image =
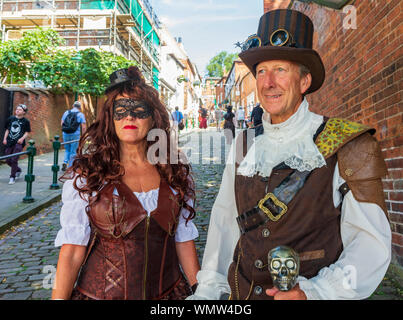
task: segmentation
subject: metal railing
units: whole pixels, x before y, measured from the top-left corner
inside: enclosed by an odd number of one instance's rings
[[[64,145],[76,142],[79,142],[79,139],[61,143],[59,140],[61,136],[55,135],[57,136],[54,136],[53,146],[54,154],[54,163],[52,166],[53,176],[52,181],[52,183],[49,188],[53,190],[61,188],[57,182],[57,178],[58,172],[60,170],[60,166],[58,164],[58,159],[59,151],[61,146]]]
[[[27,173],[24,178],[26,182],[26,194],[22,201],[25,203],[30,203],[36,201],[32,196],[32,186],[35,179],[35,175],[33,174],[34,166],[34,158],[36,154],[35,140],[29,140],[29,145],[26,151],[21,152],[8,155],[0,157],[0,160],[6,160],[6,159],[27,154],[28,156],[28,164]],[[52,183],[48,188],[52,190],[60,189],[60,185],[57,183],[58,173],[60,171],[60,167],[58,164],[59,151],[62,145],[70,144],[75,142],[79,142],[79,139],[66,142],[59,142],[60,136],[56,135],[52,144],[54,155],[53,165],[52,165],[51,169],[53,173],[52,179]]]
[[[27,173],[25,176],[25,181],[27,182],[26,189],[26,194],[22,201],[25,203],[30,203],[34,201],[34,199],[32,196],[32,184],[34,180],[35,182],[35,175],[33,175],[33,171],[34,157],[36,154],[36,149],[34,140],[29,140],[29,146],[28,146],[26,151],[21,152],[12,154],[5,156],[0,157],[0,160],[3,160],[9,158],[26,154],[28,154],[28,166]]]

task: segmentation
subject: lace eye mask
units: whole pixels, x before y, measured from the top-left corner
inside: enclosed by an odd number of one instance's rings
[[[114,101],[113,112],[113,116],[114,120],[119,120],[123,119],[129,115],[135,118],[144,119],[150,117],[152,114],[151,108],[143,101],[138,101],[133,99],[127,98],[123,98]]]

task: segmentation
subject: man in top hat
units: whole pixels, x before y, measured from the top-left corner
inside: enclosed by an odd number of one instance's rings
[[[239,134],[232,145],[219,192],[212,210],[202,267],[197,276],[198,287],[191,299],[221,299],[227,295],[231,299],[364,299],[371,295],[383,278],[391,259],[391,235],[383,194],[381,178],[386,174],[386,167],[378,144],[372,136],[375,130],[361,124],[337,118],[327,118],[311,112],[305,96],[320,89],[325,77],[325,70],[319,54],[312,49],[313,25],[310,19],[302,13],[287,8],[268,12],[261,17],[257,34],[249,38],[243,45],[240,57],[255,76],[259,100],[263,109],[263,133],[256,136],[247,130]],[[298,253],[300,262],[297,284],[290,291],[281,291],[274,286],[268,269],[277,267],[269,262],[268,252],[279,246],[288,246]],[[286,264],[281,267],[282,280],[287,281],[295,266]]]

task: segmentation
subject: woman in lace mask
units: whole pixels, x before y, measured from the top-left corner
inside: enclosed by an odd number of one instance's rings
[[[195,192],[189,165],[177,160],[175,164],[151,161],[148,156],[156,139],[146,139],[152,129],[165,134],[166,140],[165,150],[159,149],[156,154],[166,152],[166,159],[171,159],[169,114],[159,100],[157,90],[146,84],[137,66],[116,71],[110,75],[111,84],[106,91],[106,101],[99,113],[96,122],[91,125],[81,139],[76,159],[64,176],[61,217],[61,229],[56,236],[55,245],[61,246],[52,299],[183,299],[191,293],[191,286],[196,284],[196,275],[199,265],[193,240],[199,235],[193,223]]]

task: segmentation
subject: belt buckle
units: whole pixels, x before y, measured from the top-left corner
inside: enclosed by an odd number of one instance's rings
[[[268,217],[269,219],[273,221],[277,221],[287,212],[288,208],[285,204],[278,199],[273,193],[267,193],[264,198],[263,198],[259,201],[258,206]],[[281,212],[276,216],[274,216],[270,210],[266,207],[265,208],[264,203],[269,199],[271,199],[276,206],[281,208]]]

